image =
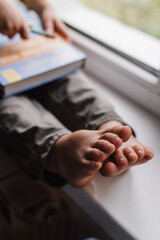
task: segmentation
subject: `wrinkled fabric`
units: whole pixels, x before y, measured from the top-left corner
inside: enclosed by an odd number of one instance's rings
[[[19,95],[0,100],[0,142],[11,151],[17,155],[22,165],[28,170],[37,178],[43,179],[44,171],[47,158],[53,146],[59,137],[65,134],[67,134],[80,129],[86,129],[95,130],[104,122],[112,120],[123,121],[116,113],[111,103],[107,100],[106,96],[101,96],[101,94],[94,90],[86,77],[82,72],[74,74],[67,78],[61,79],[35,90],[30,91],[24,95]]]

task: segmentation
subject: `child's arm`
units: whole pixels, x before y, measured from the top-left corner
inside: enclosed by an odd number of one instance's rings
[[[24,19],[22,14],[16,6],[7,0],[0,0],[0,33],[6,34],[9,38],[12,38],[16,33],[20,33],[21,37],[25,39],[29,37],[29,28]]]
[[[50,4],[49,4],[47,0],[20,0],[22,1],[26,4],[28,8],[35,10],[39,15],[41,18],[42,19],[45,31],[49,34],[53,34],[55,30],[56,31],[59,32],[62,36],[69,40],[70,40],[69,33],[68,35],[66,27],[63,22],[59,20],[55,13],[53,6]]]

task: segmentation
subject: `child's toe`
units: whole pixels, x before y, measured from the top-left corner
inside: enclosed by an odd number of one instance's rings
[[[93,148],[96,148],[102,151],[106,154],[106,158],[110,155],[115,151],[115,146],[111,143],[105,140],[101,139],[101,140],[96,141],[94,145],[93,144]]]
[[[102,161],[93,160],[84,158],[80,165],[79,164],[80,169],[82,167],[83,170],[85,165],[85,175],[87,170],[88,173],[86,174],[90,174],[92,172],[93,174],[93,172],[98,170],[102,167],[103,163]]]
[[[118,168],[117,167],[113,162],[109,161],[105,163],[100,170],[101,171],[99,171],[102,176],[109,177],[114,176],[118,174]]]
[[[89,172],[90,171],[95,171],[99,170],[102,166],[102,162],[90,161],[89,160],[86,164],[86,166]]]
[[[154,156],[154,153],[152,149],[148,147],[146,147],[145,150],[145,154],[144,158],[147,160],[151,160]]]
[[[92,148],[88,149],[84,155],[84,156],[86,160],[95,161],[102,161],[106,160],[106,156],[104,152],[99,149],[95,148]]]
[[[138,161],[137,160],[137,164],[143,164],[147,162],[153,158],[154,156],[154,152],[151,148],[147,147],[144,146],[144,149],[145,153],[143,158]]]
[[[130,137],[132,133],[132,131],[130,127],[128,126],[118,125],[113,127],[108,131],[115,134],[119,136],[124,142],[128,140]]]
[[[124,154],[122,153],[124,152],[120,149],[116,151],[114,155],[114,160],[116,165],[121,168],[128,167],[128,161]]]
[[[124,126],[119,129],[119,134],[118,134],[122,139],[125,143],[130,137],[132,133],[132,131],[130,127],[128,126]]]
[[[137,145],[133,146],[133,148],[138,157],[139,160],[143,159],[145,155],[145,151],[143,147],[140,145]]]
[[[132,164],[136,162],[138,158],[137,154],[135,152],[132,147],[127,147],[123,149],[123,153],[124,155],[127,159],[130,165],[131,164]]]
[[[104,135],[103,133],[99,139],[103,139],[111,143],[117,148],[119,148],[122,144],[123,143],[121,138],[117,135],[113,133],[105,133]]]

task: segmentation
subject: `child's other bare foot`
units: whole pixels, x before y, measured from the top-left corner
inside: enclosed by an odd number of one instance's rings
[[[120,148],[116,149],[116,150],[104,163],[101,169],[100,170],[101,175],[110,177],[111,176],[119,175],[130,167],[135,165],[142,164],[153,158],[154,154],[153,150],[151,148],[147,147],[142,144],[132,135],[129,140],[123,143]]]
[[[131,134],[131,128],[124,126],[119,126],[114,128],[108,132],[107,129],[103,130],[92,131],[88,130],[83,130],[77,131],[73,133],[64,135],[58,139],[55,145],[52,150],[48,159],[46,169],[49,171],[57,173],[68,181],[72,185],[76,187],[82,187],[88,184],[93,178],[97,170],[101,168],[104,162],[115,150],[121,146],[123,142],[128,140]]]

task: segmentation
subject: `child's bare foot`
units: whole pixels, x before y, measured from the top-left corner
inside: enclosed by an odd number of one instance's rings
[[[116,149],[116,150],[104,163],[101,169],[100,170],[101,175],[110,177],[111,176],[119,175],[130,167],[134,165],[136,165],[144,163],[153,158],[154,154],[153,150],[151,148],[147,147],[142,144],[132,135],[129,140],[123,143],[120,148]]]
[[[99,170],[104,162],[115,150],[121,146],[123,141],[127,141],[131,134],[131,129],[128,127],[119,125],[111,130],[113,131],[107,131],[107,127],[105,130],[89,131],[91,130],[83,130],[77,131],[73,133],[64,135],[58,139],[55,145],[52,150],[48,159],[46,169],[49,171],[57,173],[68,181],[72,185],[76,187],[82,187],[88,184],[93,178],[97,170]]]

